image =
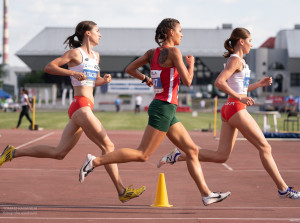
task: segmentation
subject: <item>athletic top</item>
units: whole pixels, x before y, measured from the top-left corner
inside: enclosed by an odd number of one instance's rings
[[[228,82],[229,87],[239,94],[247,94],[249,84],[250,80],[250,70],[248,65],[236,54],[231,54],[230,57],[239,57],[242,62],[244,66],[243,70],[241,72],[235,73],[227,79],[227,84]]]
[[[26,99],[28,99],[28,95],[24,93],[25,94],[22,94],[20,101],[21,102],[21,106],[28,106],[27,101],[26,103]]]
[[[155,95],[154,99],[157,99],[162,101],[166,101],[172,104],[178,105],[178,99],[179,83],[180,83],[178,71],[177,71],[176,67],[161,67],[159,64],[158,59],[161,51],[160,48],[156,48],[151,66],[151,77],[156,95]]]
[[[88,86],[93,87],[95,86],[95,82],[100,69],[98,64],[98,60],[96,54],[92,51],[94,58],[89,58],[83,50],[80,47],[76,49],[79,49],[82,55],[82,63],[76,66],[70,67],[68,69],[73,71],[85,73],[83,74],[86,75],[87,79],[85,80],[80,81],[75,78],[72,76],[70,76],[72,84],[72,86]]]

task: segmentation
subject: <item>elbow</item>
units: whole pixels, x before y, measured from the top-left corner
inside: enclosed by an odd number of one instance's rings
[[[44,72],[47,73],[48,73],[48,68],[49,70],[48,64],[47,64],[44,69]]]
[[[131,74],[132,73],[132,69],[129,65],[125,70],[126,73]]]
[[[185,86],[190,87],[192,83],[192,80],[187,80],[183,81],[182,79],[182,82]]]
[[[44,70],[45,73],[51,73],[51,66],[49,62],[45,67]]]
[[[214,86],[218,88],[219,90],[221,86],[221,85],[220,81],[217,79],[214,84]]]
[[[126,67],[125,72],[128,73],[129,73],[129,69],[130,68]]]

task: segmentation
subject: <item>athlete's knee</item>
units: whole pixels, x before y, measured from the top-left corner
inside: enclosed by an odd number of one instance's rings
[[[260,146],[259,150],[264,153],[271,153],[272,151],[272,149],[269,143],[267,142],[265,143],[264,144]]]
[[[62,160],[66,157],[67,153],[55,153],[53,157],[53,158],[58,160]]]
[[[113,143],[109,140],[108,143],[107,141],[103,147],[101,147],[103,154],[109,153],[114,151],[115,148]]]
[[[138,156],[138,160],[136,161],[141,162],[145,162],[151,157],[149,155],[145,154],[141,154]]]
[[[196,146],[192,146],[194,147],[190,147],[186,152],[186,154],[187,156],[192,158],[195,157],[198,159],[199,148]]]
[[[215,162],[218,163],[224,163],[228,160],[229,156],[221,154],[218,154],[215,159]]]
[[[139,148],[136,150],[139,151],[135,154],[137,155],[136,160],[138,162],[146,162],[150,157],[151,156],[147,153],[145,153],[143,149]]]
[[[55,147],[57,148],[53,148],[52,153],[52,157],[53,159],[62,160],[65,158],[68,153],[68,150],[62,150],[58,147],[59,148]]]

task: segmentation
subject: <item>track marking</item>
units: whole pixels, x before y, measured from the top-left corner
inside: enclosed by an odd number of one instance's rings
[[[54,134],[54,132],[51,132],[47,134],[38,138],[28,142],[19,146],[15,147],[15,149],[18,149],[30,144],[45,138],[49,136]]]
[[[234,171],[233,170],[230,166],[225,163],[222,163],[222,165],[230,171]]]

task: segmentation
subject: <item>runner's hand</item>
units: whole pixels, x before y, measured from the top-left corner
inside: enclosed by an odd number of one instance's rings
[[[81,72],[74,72],[73,75],[73,77],[79,81],[81,81],[87,79],[86,75],[85,75]]]
[[[109,74],[105,74],[103,78],[105,82],[106,83],[110,83],[111,81],[111,75]]]
[[[251,106],[255,104],[254,98],[253,100],[251,97],[243,97],[243,99],[242,97],[240,101],[248,106]]]

